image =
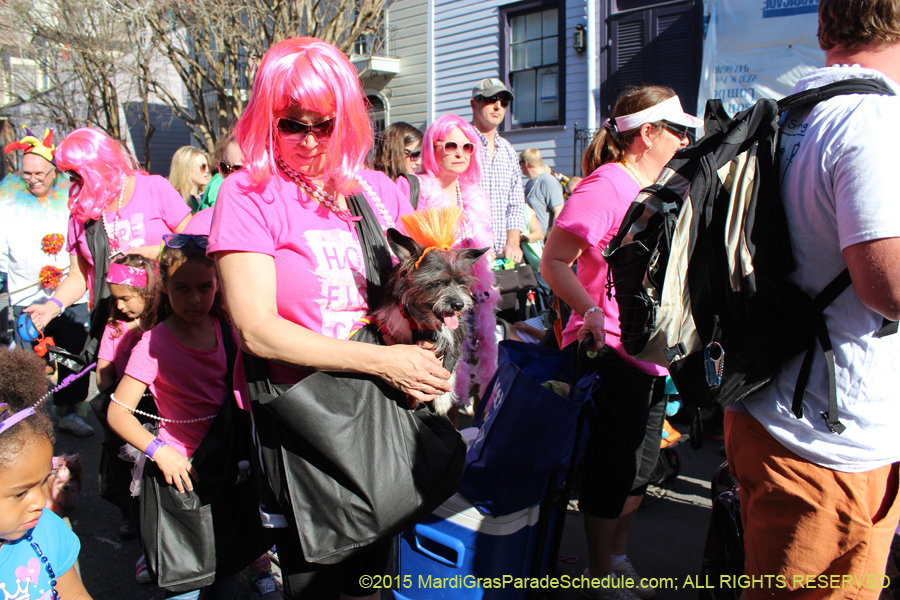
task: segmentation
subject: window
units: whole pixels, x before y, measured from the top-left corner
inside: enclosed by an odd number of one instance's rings
[[[513,128],[561,124],[564,120],[563,110],[564,102],[562,97],[563,67],[561,59],[565,54],[560,42],[565,38],[561,31],[562,20],[559,7],[555,4],[537,3],[532,2],[527,5],[519,4],[501,8],[501,18],[508,46],[507,65],[507,79],[515,96],[510,119]]]

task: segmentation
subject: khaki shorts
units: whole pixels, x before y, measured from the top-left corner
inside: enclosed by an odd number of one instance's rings
[[[797,599],[840,598],[877,599],[885,582],[883,577],[892,539],[900,516],[898,497],[898,463],[867,472],[845,473],[818,466],[794,454],[774,439],[758,421],[748,414],[725,411],[726,450],[732,474],[740,485],[741,513],[744,530],[745,568],[748,598],[786,598]]]

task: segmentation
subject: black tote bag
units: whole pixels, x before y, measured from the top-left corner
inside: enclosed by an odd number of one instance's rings
[[[253,480],[239,481],[238,463],[243,460],[251,461],[251,431],[249,414],[237,406],[233,393],[229,395],[191,459],[191,463],[199,475],[192,492],[179,493],[173,485],[168,484],[156,464],[148,460],[144,467],[141,497],[141,522],[142,540],[149,573],[156,584],[170,592],[184,592],[199,589],[237,573],[264,553],[274,542],[274,531],[263,529],[259,514],[259,497]],[[235,354],[234,343],[229,326],[220,323],[229,369],[225,380],[231,385]]]
[[[409,411],[405,395],[376,377],[348,374],[314,373],[293,386],[274,386],[269,382],[263,361],[244,353],[244,364],[253,412],[256,444],[272,491],[300,541],[307,562],[333,565],[350,556],[354,551],[398,533],[425,516],[457,491],[464,466],[466,444],[448,419],[423,406]],[[348,200],[351,212],[364,218],[356,224],[366,264],[367,292],[371,312],[381,299],[381,280],[391,265],[385,237],[367,201],[354,196]]]

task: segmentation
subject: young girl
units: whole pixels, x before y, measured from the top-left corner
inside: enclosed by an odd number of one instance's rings
[[[111,293],[110,312],[108,323],[99,347],[96,376],[98,390],[102,391],[124,376],[126,366],[131,352],[144,333],[155,325],[158,294],[153,261],[136,253],[115,257],[110,266],[106,279]]]
[[[192,492],[199,477],[190,460],[230,393],[230,382],[225,382],[228,369],[221,325],[226,322],[214,262],[206,256],[207,235],[170,234],[163,237],[164,243],[160,255],[160,307],[164,320],[142,337],[133,350],[122,379],[113,395],[108,414],[109,425],[126,441],[144,452],[156,465],[169,485],[174,485],[179,493]],[[155,399],[160,418],[158,438],[142,426],[133,413],[148,386]],[[209,593],[213,598],[219,593],[226,597],[233,593],[235,578],[229,577],[212,585]],[[199,589],[177,596],[169,592],[167,597],[196,598]],[[185,552],[203,553],[197,548],[185,548]],[[151,532],[144,531],[146,541]]]
[[[53,430],[50,420],[39,407],[49,396],[43,362],[39,357],[23,351],[0,348],[0,435],[0,591],[8,598],[41,598],[67,600],[91,600],[74,566],[80,549],[80,541],[58,516],[46,508],[46,486],[52,470]]]

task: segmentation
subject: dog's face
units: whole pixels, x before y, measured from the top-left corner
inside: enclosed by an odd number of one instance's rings
[[[399,268],[394,270],[389,285],[392,295],[415,321],[429,328],[437,328],[442,323],[454,331],[459,325],[459,315],[471,309],[473,305],[470,289],[475,280],[472,275],[472,265],[489,249],[453,249],[449,250],[433,249],[428,251],[413,240],[394,229],[389,229],[387,233],[388,241],[395,255],[400,261]]]

